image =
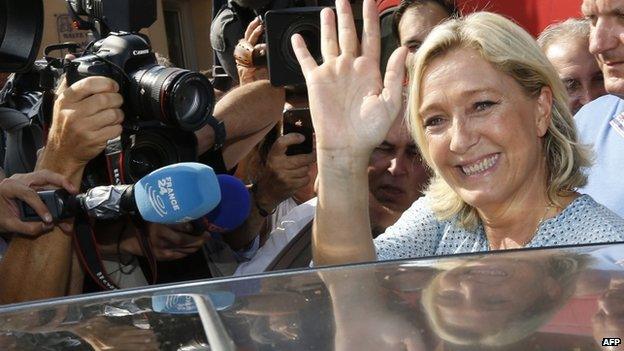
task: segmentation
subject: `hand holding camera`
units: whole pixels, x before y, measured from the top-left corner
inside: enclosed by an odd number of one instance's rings
[[[72,174],[83,167],[93,158],[105,149],[107,140],[118,137],[122,130],[121,124],[124,118],[124,114],[120,108],[123,102],[122,96],[118,92],[120,87],[113,79],[98,76],[81,80],[67,88],[67,84],[64,80],[59,88],[59,94],[54,107],[54,119],[50,129],[47,146],[42,157],[46,160],[46,155],[54,154],[60,164],[54,169],[67,175]],[[46,167],[54,166],[53,162],[49,162]]]
[[[266,66],[266,44],[259,42],[264,32],[264,28],[259,17],[257,17],[249,24],[245,32],[244,38],[240,40],[235,49],[234,52],[240,85],[263,79],[268,79],[268,70]]]
[[[5,179],[0,182],[0,231],[15,232],[23,234],[35,236],[50,231],[54,226],[52,219],[48,209],[36,192],[37,189],[46,186],[51,186],[62,187],[69,192],[74,194],[78,191],[67,179],[59,174],[44,170],[35,172],[24,174],[17,174]],[[20,220],[20,213],[16,200],[20,200],[25,202],[42,218],[44,218],[44,222],[24,222]],[[66,223],[61,227],[65,231],[72,230]]]
[[[299,189],[308,184],[311,180],[309,174],[310,165],[316,161],[316,155],[313,153],[288,156],[285,152],[289,146],[295,145],[304,141],[304,136],[297,133],[291,133],[282,136],[276,140],[269,153],[266,166],[262,176],[258,182],[255,201],[265,210],[272,209],[291,196]]]

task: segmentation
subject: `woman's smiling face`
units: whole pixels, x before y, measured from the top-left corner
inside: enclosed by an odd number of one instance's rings
[[[529,191],[535,187],[544,188],[547,176],[542,147],[542,138],[546,133],[550,119],[552,96],[549,88],[543,88],[538,97],[532,97],[510,76],[498,70],[473,49],[462,48],[454,50],[432,60],[424,72],[420,91],[421,101],[419,112],[424,128],[425,142],[435,169],[464,201],[474,207],[478,208],[514,199],[514,195]]]

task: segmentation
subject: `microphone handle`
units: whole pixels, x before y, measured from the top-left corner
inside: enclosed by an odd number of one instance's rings
[[[101,186],[90,189],[86,193],[78,195],[76,198],[80,205],[79,207],[87,213],[89,217],[106,220],[118,218],[123,215],[128,214],[132,215],[138,213],[134,198],[133,185],[113,185],[109,186]]]

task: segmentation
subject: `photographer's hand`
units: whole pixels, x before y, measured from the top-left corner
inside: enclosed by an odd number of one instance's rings
[[[107,140],[113,139],[119,136],[122,130],[123,113],[120,108],[123,102],[122,96],[118,93],[119,87],[117,83],[111,79],[104,77],[89,77],[79,81],[68,87],[64,79],[58,90],[59,94],[54,107],[54,115],[46,147],[43,153],[40,168],[48,168],[68,176],[74,180],[77,172],[82,176],[82,171],[87,162],[104,150]]]
[[[242,85],[259,80],[268,79],[268,70],[265,64],[258,63],[258,58],[262,57],[262,61],[266,62],[266,43],[258,44],[259,39],[261,38],[264,31],[261,20],[258,16],[249,24],[245,31],[244,38],[239,41],[235,50],[235,56],[240,85]]]
[[[272,146],[267,158],[267,164],[258,180],[257,191],[254,195],[254,199],[264,210],[271,211],[283,201],[291,197],[299,189],[309,184],[311,180],[309,174],[310,165],[316,161],[315,153],[287,156],[286,151],[288,146],[300,143],[304,140],[304,136],[297,133],[291,133],[279,137]]]
[[[349,0],[336,0],[337,26],[332,9],[323,9],[321,13],[321,52],[325,63],[318,65],[306,47],[304,40],[300,35],[294,35],[291,41],[306,80],[312,117],[316,135],[319,174],[318,205],[314,223],[313,254],[315,265],[338,264],[375,260],[376,256],[372,239],[368,211],[368,181],[366,172],[372,150],[384,140],[386,134],[401,108],[405,61],[408,50],[402,47],[396,50],[389,59],[384,81],[379,70],[380,54],[380,34],[379,15],[374,0],[364,0],[363,9],[364,23],[360,55],[357,37]]]
[[[72,262],[72,244],[71,236],[63,232],[71,231],[70,223],[59,224],[62,229],[54,228],[48,235],[32,236],[51,229],[49,225],[38,223],[23,223],[17,219],[18,215],[13,199],[20,198],[26,201],[42,218],[46,218],[46,210],[44,205],[31,187],[37,187],[49,185],[61,186],[72,193],[77,193],[77,185],[71,183],[69,177],[65,177],[47,170],[43,170],[32,173],[12,176],[0,183],[0,206],[5,208],[0,210],[0,220],[2,227],[6,230],[12,230],[32,235],[17,235],[13,237],[0,264],[0,299],[0,304],[63,296],[74,291],[81,291],[82,276],[78,266]],[[70,282],[70,275],[76,279]]]
[[[0,231],[7,232],[14,232],[27,235],[35,236],[49,231],[53,229],[52,218],[46,206],[36,193],[36,190],[46,186],[62,187],[71,193],[76,193],[77,189],[64,177],[58,174],[45,170],[24,174],[15,174],[9,178],[3,179],[0,183]],[[39,216],[45,220],[45,222],[24,222],[20,220],[20,214],[15,200],[22,200],[32,207]],[[70,229],[66,227],[63,229]]]
[[[303,135],[296,133],[290,133],[277,139],[269,152],[267,163],[262,170],[252,195],[252,201],[256,204],[251,206],[252,210],[245,222],[234,231],[223,236],[224,241],[234,250],[240,250],[246,248],[259,234],[260,238],[260,246],[264,243],[270,231],[267,220],[266,214],[260,214],[260,208],[270,214],[282,201],[289,198],[312,181],[310,177],[310,167],[316,160],[315,153],[289,156],[285,155],[287,146],[303,142]]]

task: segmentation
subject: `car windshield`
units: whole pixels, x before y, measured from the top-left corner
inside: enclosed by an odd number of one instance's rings
[[[379,350],[394,349],[425,350],[493,349],[500,350],[600,350],[605,343],[615,345],[624,332],[624,243],[451,256],[412,260],[393,261],[286,272],[87,295],[28,304],[6,306],[0,310],[0,349],[28,350],[262,350],[267,349],[310,350],[346,349],[353,350]]]

